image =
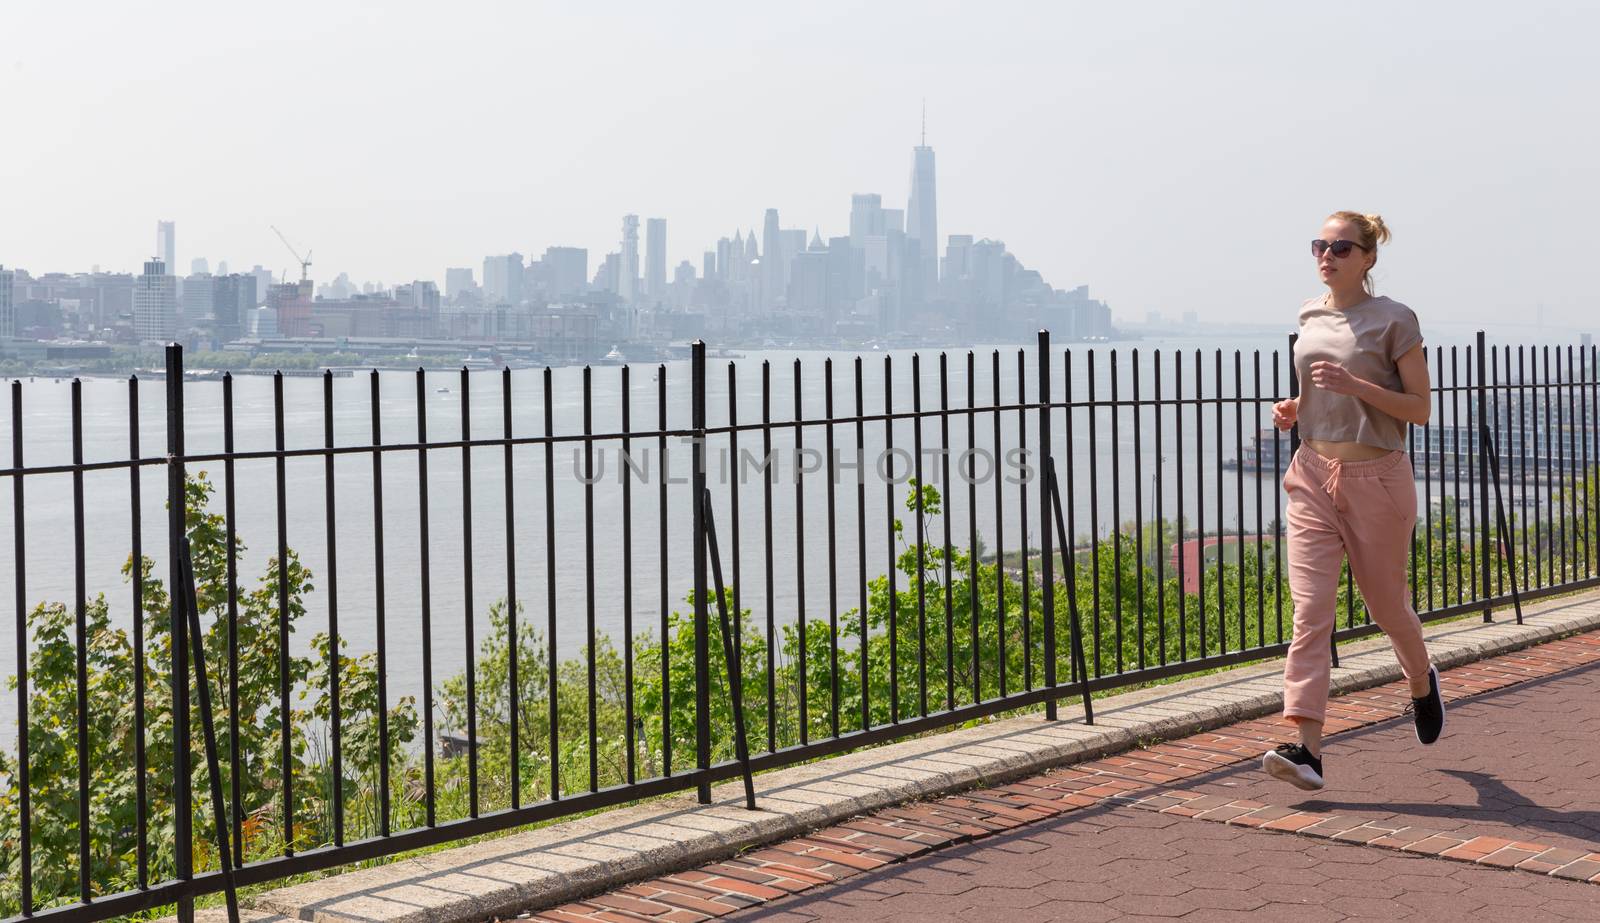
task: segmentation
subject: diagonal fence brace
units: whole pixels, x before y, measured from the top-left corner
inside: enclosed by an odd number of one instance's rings
[[[185,538],[180,541],[178,568],[180,583],[173,600],[185,613],[198,698],[197,705],[203,729],[204,747],[214,819],[221,874],[224,882],[226,906],[229,923],[239,923],[240,918],[233,870],[234,866],[222,790],[217,744],[198,608],[196,584],[189,540]]]
[[[705,530],[729,685],[729,694],[734,723],[736,756],[741,766],[746,798],[746,807],[751,810],[757,810],[743,708],[742,666],[735,644],[736,625],[731,626],[710,491],[706,489],[701,498]],[[735,612],[734,621],[739,617]]]
[[[1076,570],[1071,553],[1073,539],[1066,531],[1062,510],[1060,491],[1053,460],[1046,458],[1045,467],[1057,535],[1061,537],[1063,568],[1067,593],[1071,655],[1073,660],[1086,724],[1093,725],[1094,719],[1088,672],[1082,642],[1076,584]]]

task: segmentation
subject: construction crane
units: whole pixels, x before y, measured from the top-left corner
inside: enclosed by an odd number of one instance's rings
[[[270,226],[271,228],[300,265],[302,270],[301,283],[305,283],[308,278],[308,272],[309,268],[312,264],[310,258],[312,254],[308,251],[305,257],[301,257],[300,255],[281,232],[274,226]]]

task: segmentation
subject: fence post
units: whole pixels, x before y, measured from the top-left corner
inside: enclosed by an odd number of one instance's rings
[[[1053,692],[1056,682],[1056,621],[1055,614],[1053,528],[1051,517],[1050,479],[1045,475],[1044,466],[1053,466],[1049,405],[1051,396],[1050,377],[1051,352],[1049,330],[1041,329],[1038,334],[1039,435],[1038,439],[1040,460],[1037,476],[1039,485],[1042,561],[1042,607],[1045,621],[1044,638],[1044,686]],[[1057,702],[1053,694],[1045,701],[1046,720],[1057,720]],[[1064,538],[1070,548],[1070,536]],[[1069,580],[1076,576],[1069,573]]]
[[[1294,361],[1295,350],[1298,338],[1298,332],[1289,334],[1288,343],[1288,386],[1290,399],[1297,399],[1300,393],[1298,376]],[[1300,441],[1298,423],[1290,428],[1291,460],[1298,450]]]
[[[185,470],[182,460],[184,452],[183,347],[171,342],[165,352],[166,415],[168,470],[168,591],[173,740],[174,857],[176,880],[187,881],[193,878],[190,727],[187,630],[177,598],[181,581],[180,548],[186,535]],[[186,894],[178,899],[178,920],[182,923],[194,923],[194,900]]]
[[[697,765],[700,777],[697,787],[699,804],[711,803],[710,783],[707,776],[711,763],[709,631],[707,596],[707,541],[704,504],[701,500],[707,491],[704,452],[706,418],[705,363],[705,343],[698,339],[693,342],[691,377],[692,389],[691,450],[692,472],[692,522],[694,557],[693,583],[695,640],[694,651],[696,684],[695,697]]]
[[[1476,332],[1477,417],[1479,424],[1476,431],[1479,477],[1480,481],[1479,500],[1480,521],[1483,530],[1481,584],[1481,596],[1485,604],[1483,610],[1483,622],[1493,622],[1492,609],[1488,604],[1492,591],[1491,578],[1493,567],[1490,557],[1496,543],[1490,538],[1494,533],[1490,526],[1488,496],[1490,485],[1488,446],[1481,435],[1487,432],[1488,410],[1488,386],[1486,342],[1485,332],[1481,330]]]

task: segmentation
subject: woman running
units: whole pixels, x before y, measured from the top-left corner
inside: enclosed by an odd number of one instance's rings
[[[1330,651],[1342,559],[1346,557],[1371,616],[1390,639],[1410,689],[1418,741],[1432,745],[1445,724],[1437,671],[1430,663],[1419,620],[1410,603],[1407,563],[1417,504],[1413,470],[1405,450],[1406,424],[1423,425],[1430,419],[1429,378],[1418,319],[1406,305],[1373,293],[1370,272],[1390,234],[1381,216],[1342,211],[1330,216],[1310,246],[1327,293],[1302,305],[1293,364],[1303,386],[1301,396],[1274,405],[1274,425],[1286,432],[1298,422],[1302,442],[1282,480],[1287,497],[1287,560],[1295,628],[1285,667],[1284,715],[1298,726],[1299,743],[1282,745],[1263,756],[1263,770],[1304,790],[1324,787],[1321,743],[1330,678]]]

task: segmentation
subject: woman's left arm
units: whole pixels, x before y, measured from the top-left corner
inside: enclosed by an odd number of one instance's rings
[[[1331,391],[1355,396],[1379,410],[1400,420],[1420,426],[1428,422],[1430,415],[1430,381],[1424,348],[1419,344],[1396,360],[1403,391],[1394,391],[1353,375],[1341,365],[1326,361],[1314,362],[1311,367],[1313,384]]]

